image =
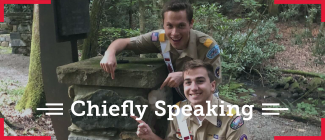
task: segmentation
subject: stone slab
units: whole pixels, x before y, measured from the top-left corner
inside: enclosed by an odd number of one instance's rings
[[[75,98],[71,98],[74,99],[79,99],[83,96],[87,95],[89,93],[94,92],[99,89],[102,89],[111,90],[118,93],[123,95],[124,97],[133,96],[140,96],[146,99],[148,99],[148,93],[153,89],[137,88],[133,88],[115,87],[97,86],[84,86],[74,85],[72,89],[73,89],[73,93]],[[71,91],[71,88],[70,89]]]
[[[82,116],[77,116],[70,111],[70,114],[72,123],[83,130],[92,130],[109,129],[128,130],[137,130],[138,123],[129,116],[120,116],[124,111],[126,114],[130,114],[130,110],[131,106],[128,102],[128,106],[125,111],[121,107],[124,101],[129,100],[133,101],[133,105],[132,107],[133,111],[136,116],[140,116],[135,105],[149,105],[149,101],[139,96],[131,96],[127,97],[110,90],[106,90],[100,89],[96,91],[89,94],[74,100],[82,101],[85,103],[84,105],[80,104],[76,104],[74,107],[75,112],[78,113],[84,112],[85,114]],[[147,107],[143,116],[142,120],[146,122],[151,122],[152,116],[154,115],[152,111]],[[109,113],[109,109],[111,105],[116,105],[120,108],[119,111],[114,111],[115,114],[118,113],[120,114],[117,116],[113,116]],[[88,108],[91,104],[91,106],[98,105],[98,112],[100,116],[96,116],[96,109],[94,108],[90,109],[93,116],[89,116]],[[107,116],[102,116],[105,109]],[[89,100],[91,103],[90,105],[88,104]],[[102,107],[105,106],[106,108]]]
[[[102,56],[89,59],[66,65],[57,67],[56,71],[58,76],[58,81],[65,84],[72,85],[92,85],[99,86],[120,87],[141,88],[145,88],[150,89],[159,87],[168,75],[167,69],[163,59],[151,58],[143,58],[145,59],[128,57],[124,58],[123,57],[124,61],[129,61],[129,63],[118,63],[115,72],[115,79],[111,79],[110,74],[104,71],[100,66],[100,61]]]
[[[32,35],[30,34],[21,34],[21,39],[27,41],[25,40],[31,41],[32,37]]]
[[[120,136],[109,137],[105,136],[101,136],[89,134],[77,133],[72,133],[68,136],[68,140],[123,140],[118,137]]]
[[[5,41],[6,41],[10,42],[11,41],[10,36],[11,35],[7,35],[6,37],[5,35]]]
[[[14,33],[10,33],[10,37],[12,40],[15,39],[21,39],[20,33],[16,32],[12,32]]]
[[[83,130],[74,124],[73,124],[67,129],[71,132],[77,134],[82,134],[91,135],[100,136],[109,137],[113,137],[118,135],[118,131],[115,129],[116,130],[112,129],[108,129],[96,130],[87,131]]]
[[[142,140],[137,136],[136,132],[130,131],[124,131],[120,133],[120,138],[123,140]]]

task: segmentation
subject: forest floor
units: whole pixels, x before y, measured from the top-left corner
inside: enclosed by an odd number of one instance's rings
[[[29,60],[28,56],[14,54],[10,54],[9,48],[0,47],[0,110],[6,118],[7,120],[21,128],[22,129],[14,129],[18,136],[28,135],[43,136],[41,135],[52,136],[55,140],[55,136],[50,117],[43,114],[36,116],[31,116],[29,111],[21,112],[17,112],[14,108],[17,102],[23,93],[23,89],[27,84],[28,80]],[[297,27],[292,27],[285,24],[277,24],[281,33],[283,34],[283,38],[278,42],[286,47],[284,51],[277,53],[273,59],[269,59],[265,64],[282,69],[288,69],[299,70],[308,72],[325,73],[325,57],[323,56],[321,62],[317,57],[313,56],[312,50],[314,45],[310,42],[299,44],[295,44],[296,40],[292,33],[300,32],[304,25],[300,25]],[[251,134],[252,139],[257,140],[268,140],[273,139],[273,136],[320,136],[321,132],[321,128],[313,125],[273,116],[262,116],[260,112],[254,110],[253,118],[249,121],[245,121]],[[318,32],[317,27],[311,32],[315,38]],[[301,30],[294,31],[299,28]]]

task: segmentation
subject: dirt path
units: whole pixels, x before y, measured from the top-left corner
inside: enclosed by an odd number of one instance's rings
[[[0,80],[5,80],[9,79],[11,80],[15,80],[19,81],[22,85],[26,85],[28,81],[29,59],[29,57],[21,55],[11,54],[0,54]]]
[[[249,131],[252,135],[252,139],[257,140],[273,140],[273,136],[321,136],[321,128],[316,126],[290,120],[273,116],[263,116],[259,111],[254,111],[253,118],[249,121],[245,121],[249,129]],[[24,56],[20,55],[8,54],[0,54],[0,79],[5,79],[18,80],[21,84],[25,86],[28,80],[28,75],[29,57]],[[8,115],[4,113],[5,116]],[[48,123],[50,122],[45,122]]]
[[[252,134],[253,140],[274,140],[274,136],[321,136],[321,128],[316,126],[300,122],[295,122],[297,121],[282,118],[275,116],[267,116],[261,115],[261,113],[257,111],[254,111],[253,118],[250,120],[244,122],[246,123],[250,133]]]

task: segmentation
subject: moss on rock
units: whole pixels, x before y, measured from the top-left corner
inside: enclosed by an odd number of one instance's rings
[[[290,85],[290,90],[293,90],[299,88],[300,84],[297,82],[295,82]]]
[[[289,89],[290,84],[288,83],[286,83],[284,87],[285,90]]]

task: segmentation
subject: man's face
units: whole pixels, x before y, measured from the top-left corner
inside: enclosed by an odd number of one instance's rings
[[[206,69],[202,67],[197,67],[199,68],[191,69],[189,70],[184,72],[184,91],[186,98],[190,101],[192,105],[196,105],[200,104],[201,105],[206,103],[206,100],[209,100],[211,97],[215,89],[215,81],[214,81],[210,83],[210,82],[207,71]]]
[[[186,48],[189,41],[190,29],[192,28],[193,24],[193,19],[190,24],[187,18],[186,10],[182,10],[177,12],[172,11],[168,11],[164,13],[164,28],[166,35],[172,46],[176,49],[181,50]]]

